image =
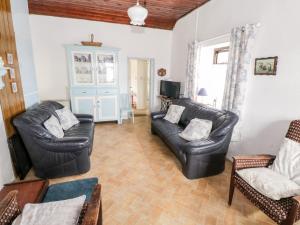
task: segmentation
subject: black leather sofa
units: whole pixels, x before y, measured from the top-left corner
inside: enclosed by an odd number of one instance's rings
[[[192,101],[188,99],[180,99],[176,100],[173,100],[172,104],[180,105],[185,107],[185,109],[178,124],[173,124],[162,118],[166,115],[166,112],[160,112],[152,113],[152,117],[151,128],[152,134],[157,134],[169,147],[181,163],[183,173],[188,179],[193,179],[215,175],[224,171],[225,165],[225,159],[231,139],[233,129],[238,120],[238,116],[231,112],[218,110]],[[195,118],[210,120],[213,122],[212,131],[208,139],[203,140],[191,141],[189,142],[181,138],[178,134],[184,130],[184,129],[194,117]]]
[[[90,155],[92,151],[94,131],[94,125],[93,116],[89,115],[76,115],[80,122],[65,132],[64,138],[59,139],[50,134],[47,129],[44,128],[43,123],[52,115],[56,115],[55,110],[62,108],[64,107],[60,104],[53,101],[45,101],[30,108],[25,112],[14,118],[13,123],[22,138],[31,159],[36,176],[42,178],[54,178],[80,174],[87,172],[90,168]]]

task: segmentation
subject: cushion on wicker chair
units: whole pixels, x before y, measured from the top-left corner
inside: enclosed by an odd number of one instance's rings
[[[270,168],[274,171],[281,174],[300,185],[300,143],[293,140],[289,138],[285,138],[282,144],[279,152],[273,164]]]
[[[51,225],[77,225],[80,216],[86,197],[85,195],[79,197],[71,199],[59,201],[45,203],[33,204],[26,204],[21,215],[20,225],[46,225],[44,224]]]
[[[283,221],[285,221],[293,205],[293,201],[292,198],[285,198],[278,200],[274,200],[267,197],[263,195],[256,190],[245,181],[237,174],[235,174],[235,182],[236,186],[251,202],[265,213],[271,218],[279,224],[282,224]],[[297,212],[296,220],[300,219],[300,214],[298,213]]]
[[[249,169],[245,169],[237,171],[238,175],[243,179],[251,186],[260,193],[274,200],[279,200],[283,198],[286,198],[298,195],[300,195],[300,186],[296,183],[287,178],[287,177],[275,172],[268,168],[251,168]]]

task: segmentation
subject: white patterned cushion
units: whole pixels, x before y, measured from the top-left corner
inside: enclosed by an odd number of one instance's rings
[[[59,118],[61,125],[64,131],[69,129],[80,122],[73,113],[69,109],[65,107],[66,108],[60,109],[55,111]]]
[[[61,125],[56,117],[52,115],[49,119],[44,122],[44,125],[47,130],[53,135],[58,138],[62,138],[64,137],[64,133]]]
[[[274,171],[279,173],[294,181],[295,182],[299,185],[300,185],[300,143],[297,142],[288,138],[285,138],[281,146],[279,151],[273,164],[270,168]]]
[[[201,139],[206,139],[209,137],[212,127],[212,121],[199,119],[197,118],[193,118],[183,132],[179,134],[179,136],[188,141],[200,140]]]
[[[177,105],[170,105],[170,106],[166,115],[164,118],[166,120],[172,123],[176,124],[178,123],[185,108],[185,107]]]
[[[284,176],[268,168],[252,168],[248,169],[245,169],[237,171],[238,175],[243,178],[246,182],[259,192],[264,195],[274,200],[281,200],[279,199],[300,195],[300,186],[296,183]]]
[[[20,217],[15,220],[15,224],[26,225],[67,225],[76,225],[78,221],[86,196],[84,195],[77,198],[59,201],[46,203],[34,204],[26,204]]]

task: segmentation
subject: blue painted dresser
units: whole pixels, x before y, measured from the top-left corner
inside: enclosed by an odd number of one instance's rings
[[[65,45],[67,55],[70,90],[71,108],[74,113],[85,113],[94,115],[95,122],[110,121],[117,121],[120,123],[119,95],[118,60],[119,49],[107,47],[93,47],[77,45]]]

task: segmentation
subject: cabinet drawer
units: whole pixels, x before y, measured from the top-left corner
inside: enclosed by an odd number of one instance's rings
[[[98,89],[97,92],[97,94],[101,96],[102,95],[114,95],[118,94],[118,90],[116,89]]]
[[[95,96],[97,93],[96,89],[92,89],[88,88],[90,89],[86,88],[87,89],[81,88],[83,89],[72,89],[72,95],[79,96]]]

